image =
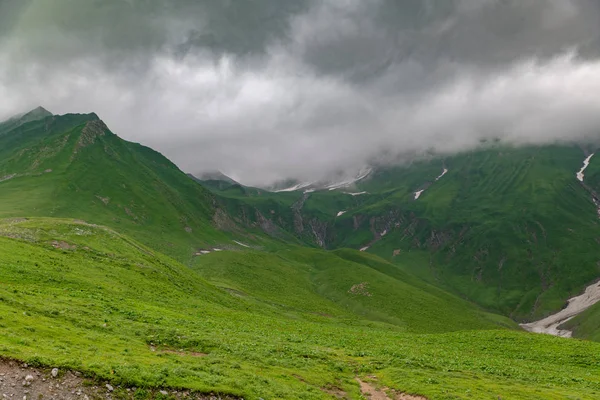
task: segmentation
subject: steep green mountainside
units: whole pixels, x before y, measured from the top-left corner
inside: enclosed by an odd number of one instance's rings
[[[549,146],[545,147],[511,149],[499,148],[465,154],[443,160],[448,172],[436,182],[442,167],[438,161],[438,172],[427,171],[435,161],[412,167],[414,180],[404,179],[405,185],[382,193],[381,198],[368,206],[366,213],[375,234],[369,250],[389,259],[402,252],[425,252],[430,255],[428,270],[421,273],[479,303],[518,318],[536,318],[561,308],[567,298],[579,293],[599,276],[600,249],[597,241],[600,236],[597,210],[589,191],[574,177],[586,156],[579,147]],[[365,182],[365,190],[373,190],[379,177],[375,176],[371,182]],[[414,191],[427,189],[414,201]],[[380,219],[385,214],[390,215],[387,221]],[[381,233],[387,229],[387,235],[381,237]]]
[[[95,114],[45,117],[37,120],[19,124],[0,135],[0,216],[9,217],[48,216],[77,218],[113,227],[134,236],[143,242],[188,263],[198,250],[220,246],[234,245],[230,238],[233,234],[226,235],[215,226],[216,203],[213,195],[188,177],[162,155],[141,145],[124,141],[112,133]]]
[[[375,256],[344,249],[333,253],[297,247],[273,254],[242,251],[212,252],[193,267],[220,285],[216,287],[177,262],[109,228],[74,220],[34,219],[0,220],[0,355],[23,360],[30,364],[73,368],[116,385],[136,387],[135,398],[146,398],[148,388],[181,388],[239,396],[248,399],[304,399],[361,398],[357,377],[400,392],[424,395],[430,400],[481,398],[524,399],[594,399],[600,395],[600,345],[504,329],[476,315],[480,312],[453,296],[432,289]],[[399,295],[397,303],[386,301],[392,291]],[[114,392],[115,397],[132,395],[121,388]],[[358,287],[349,285],[367,280],[369,284]],[[469,330],[454,331],[460,325]]]
[[[245,186],[225,180],[203,180],[195,178],[197,182],[214,193],[218,197],[218,201],[232,218],[240,223],[259,225],[267,233],[275,237],[281,237],[283,232],[296,237],[305,245],[326,248],[336,248],[332,243],[334,236],[333,223],[340,210],[355,209],[364,204],[368,196],[359,196],[340,191],[332,190],[313,192],[293,191],[271,192],[263,189]]]
[[[207,186],[217,194],[262,207],[273,223],[283,226],[303,240],[328,249],[348,247],[366,250],[398,264],[434,284],[451,290],[486,307],[521,320],[535,319],[560,309],[568,298],[578,293],[600,275],[599,219],[592,193],[600,192],[600,160],[592,159],[583,185],[575,176],[587,154],[578,146],[563,145],[513,148],[496,145],[471,152],[444,158],[434,158],[404,166],[380,168],[350,188],[331,191],[273,193],[253,195],[250,188],[233,192],[230,188],[222,190],[215,184]]]

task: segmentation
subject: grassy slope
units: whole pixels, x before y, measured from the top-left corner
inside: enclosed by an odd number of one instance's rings
[[[0,183],[0,216],[50,216],[79,218],[113,227],[131,235],[159,250],[187,263],[196,249],[232,243],[228,236],[213,227],[214,196],[186,176],[173,164],[157,152],[137,144],[124,141],[108,131],[95,135],[84,132],[89,121],[97,121],[97,117],[92,114],[54,117],[25,124],[16,130],[0,136],[0,177],[18,174],[13,178]]]
[[[381,169],[353,190],[369,192],[355,197],[336,191],[311,192],[301,211],[305,222],[315,218],[327,225],[326,235],[328,248],[359,248],[371,244],[370,251],[391,261],[404,259],[408,254],[412,261],[406,266],[412,272],[480,304],[519,319],[535,319],[561,308],[567,298],[579,292],[600,274],[597,264],[600,258],[597,242],[600,232],[596,210],[589,193],[575,178],[575,173],[581,166],[584,156],[579,146],[557,146],[509,148],[500,146],[446,158],[413,163],[409,166]],[[213,184],[212,189],[221,194],[271,210],[275,217],[286,221],[290,232],[291,206],[301,197],[301,193],[274,193],[251,196],[247,189],[234,191],[233,186],[223,191]],[[599,175],[594,172],[599,159],[592,159],[585,181],[600,192]],[[414,191],[426,188],[418,201],[414,201]],[[375,243],[375,233],[381,234],[386,230],[387,235]],[[450,171],[436,182],[444,167]],[[395,249],[402,251],[403,257],[393,257]],[[315,240],[311,235],[304,235],[304,241]],[[338,211],[348,211],[340,217],[335,217]]]
[[[580,168],[584,155],[580,148],[573,146],[548,146],[544,147],[509,148],[500,147],[463,154],[441,160],[435,159],[406,166],[379,170],[369,179],[359,183],[357,190],[369,191],[368,195],[358,196],[360,204],[336,203],[331,200],[350,195],[314,192],[304,205],[325,213],[331,226],[330,246],[360,248],[371,243],[370,251],[391,261],[404,259],[407,253],[411,257],[410,270],[436,284],[453,290],[487,308],[494,309],[521,319],[537,318],[559,309],[567,298],[579,292],[600,274],[597,263],[600,258],[597,242],[600,232],[595,207],[588,192],[575,178],[575,172]],[[414,201],[414,191],[427,188],[418,201]],[[348,211],[338,219],[332,215],[336,209]],[[374,244],[375,234],[386,231],[387,235]],[[437,182],[444,166],[450,171]],[[404,257],[393,257],[394,250],[400,250]]]
[[[109,229],[65,220],[42,219],[25,221],[9,220],[0,224],[0,353],[35,363],[73,367],[118,383],[139,386],[170,386],[238,394],[247,398],[332,398],[326,390],[343,390],[349,398],[360,398],[355,376],[377,375],[382,383],[392,388],[425,395],[432,399],[502,398],[507,399],[593,399],[600,395],[600,345],[506,330],[466,331],[430,335],[407,333],[390,324],[368,321],[356,316],[354,307],[345,307],[344,301],[332,301],[328,311],[338,315],[330,317],[313,315],[316,296],[310,291],[304,293],[308,301],[290,307],[268,306],[253,294],[270,288],[249,288],[245,296],[216,288],[177,263]],[[298,265],[322,256],[311,250],[294,249],[276,261],[292,271],[301,269]],[[338,256],[365,262],[379,269],[391,269],[390,265],[372,257],[343,252]],[[279,276],[279,284],[290,290],[305,278],[300,271],[299,277],[287,280],[289,274]],[[256,269],[266,266],[265,259],[241,256]],[[277,271],[267,275],[275,280]]]
[[[516,324],[506,318],[481,312],[471,304],[427,284],[405,273],[401,269],[374,256],[365,255],[352,250],[345,250],[335,253],[298,247],[282,250],[276,253],[252,252],[220,252],[196,258],[193,268],[213,284],[232,290],[239,295],[264,300],[269,305],[292,315],[298,310],[310,311],[316,315],[323,315],[338,321],[345,321],[358,315],[365,319],[396,325],[399,330],[411,332],[444,332],[475,329],[491,329],[503,326],[515,328]]]
[[[579,338],[600,341],[600,304],[596,304],[563,325],[565,328],[573,331],[573,336]],[[588,167],[585,171],[584,181],[586,186],[597,196],[600,191],[600,159],[596,153],[592,158]]]
[[[580,148],[573,146],[548,146],[544,147],[514,148],[499,147],[455,156],[444,160],[434,159],[402,167],[382,169],[353,189],[370,192],[364,195],[353,197],[338,191],[312,192],[305,201],[302,211],[304,219],[317,218],[328,224],[328,246],[359,248],[374,241],[374,231],[388,230],[388,234],[381,240],[373,244],[369,251],[379,255],[431,283],[453,291],[486,307],[523,320],[539,318],[561,308],[566,299],[578,293],[600,273],[597,265],[600,255],[597,245],[600,232],[595,209],[588,189],[575,180],[575,173],[580,167],[584,154]],[[301,193],[269,193],[256,189],[212,181],[205,184],[218,194],[263,209],[266,214],[288,222],[292,219],[291,206],[301,197]],[[593,159],[586,172],[586,186],[600,193],[600,161]],[[414,201],[414,191],[427,188],[418,201]],[[447,175],[436,181],[445,166],[450,170]],[[582,332],[581,337],[595,337],[596,333]],[[335,217],[338,211],[347,211],[343,216]],[[229,210],[234,215],[240,211],[233,207]]]
[[[248,207],[258,210],[271,221],[288,234],[292,234],[297,238],[296,243],[314,247],[319,243],[313,229],[313,223],[319,234],[319,238],[326,242],[329,248],[336,247],[328,244],[335,240],[335,236],[330,228],[340,211],[355,209],[365,203],[367,196],[353,196],[342,191],[331,191],[327,190],[311,193],[303,193],[303,191],[287,192],[271,192],[226,181],[212,180],[197,180],[205,187],[219,197],[221,203],[225,204],[229,215],[248,217]],[[290,235],[282,237],[289,242],[294,242]],[[298,215],[301,215],[301,224],[298,224]],[[255,222],[255,218],[250,218],[250,222]],[[351,243],[343,243],[354,248]],[[360,244],[360,238],[352,238],[358,240]]]
[[[1,224],[0,253],[0,353],[35,363],[70,366],[117,382],[140,386],[173,386],[238,394],[250,398],[324,398],[329,389],[340,389],[356,399],[359,391],[353,377],[374,373],[389,387],[428,395],[433,399],[480,397],[499,394],[504,398],[595,398],[598,394],[596,346],[591,343],[572,342],[498,329],[510,321],[478,310],[462,300],[430,286],[403,272],[427,263],[419,255],[396,257],[398,267],[374,257],[343,249],[332,253],[275,244],[257,233],[234,229],[227,236],[212,225],[216,206],[243,213],[256,209],[277,221],[292,227],[289,208],[297,199],[294,194],[274,195],[256,192],[231,195],[218,202],[161,155],[142,146],[123,141],[106,131],[85,131],[86,125],[98,118],[94,115],[71,115],[30,121],[9,132],[3,126],[0,136],[0,178],[11,178],[0,182],[0,216],[67,216],[109,225],[150,245],[152,250],[109,229],[77,222],[55,220],[9,221]],[[362,207],[361,213],[376,217],[414,190],[408,185],[359,198],[333,192],[316,195],[305,204],[309,217],[331,219],[338,208]],[[219,289],[157,251],[166,252],[187,263],[195,249],[231,243],[233,238],[278,252],[220,252],[194,259],[197,271],[226,290]],[[341,244],[358,242],[370,232],[363,225],[355,230],[349,227],[358,212],[351,210],[336,221],[347,228],[331,240]],[[260,223],[259,215],[235,215],[240,223]],[[393,232],[373,248],[384,245]]]

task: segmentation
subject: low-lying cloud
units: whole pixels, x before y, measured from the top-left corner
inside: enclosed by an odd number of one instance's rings
[[[250,3],[229,1],[162,1],[108,0],[101,2],[73,0],[0,0],[0,119],[40,104],[56,113],[96,111],[119,136],[148,145],[164,153],[187,172],[221,170],[247,184],[264,185],[286,178],[318,180],[336,171],[355,171],[365,164],[398,154],[451,153],[473,148],[484,139],[500,139],[521,145],[600,138],[600,57],[596,52],[600,30],[600,6],[591,0],[513,0],[454,0],[434,1],[350,0],[306,1],[261,0]]]

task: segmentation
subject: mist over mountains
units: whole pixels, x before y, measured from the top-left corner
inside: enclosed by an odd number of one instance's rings
[[[152,146],[174,160],[183,169],[192,173],[219,170],[244,184],[264,186],[281,180],[318,181],[344,170],[352,175],[369,163],[403,159],[426,153],[451,154],[476,147],[484,139],[498,139],[517,144],[541,144],[594,138],[600,125],[600,63],[598,53],[600,5],[591,0],[543,1],[456,0],[452,1],[383,0],[295,1],[263,0],[240,4],[232,1],[139,1],[109,0],[101,2],[3,0],[0,4],[0,89],[5,99],[0,106],[0,120],[41,105],[56,113],[96,111],[120,136]]]

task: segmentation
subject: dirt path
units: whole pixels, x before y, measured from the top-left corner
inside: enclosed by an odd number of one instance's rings
[[[67,400],[87,400],[120,398],[136,399],[138,394],[135,388],[123,388],[103,382],[95,382],[85,378],[78,372],[56,369],[46,369],[34,368],[16,361],[0,359],[0,400],[35,400],[44,399]],[[154,398],[160,395],[178,399],[202,400],[233,399],[229,397],[196,394],[188,391],[147,390],[144,397]]]
[[[370,400],[427,400],[425,397],[416,395],[411,395],[404,393],[399,393],[393,390],[386,388],[382,390],[378,389],[373,385],[358,378],[356,379],[360,386],[361,392],[363,396]]]
[[[536,333],[541,333],[564,337],[571,337],[573,331],[558,329],[560,325],[573,318],[599,301],[600,301],[600,282],[596,282],[586,288],[585,292],[581,295],[569,299],[567,307],[556,313],[541,320],[526,324],[520,324],[525,330]]]

